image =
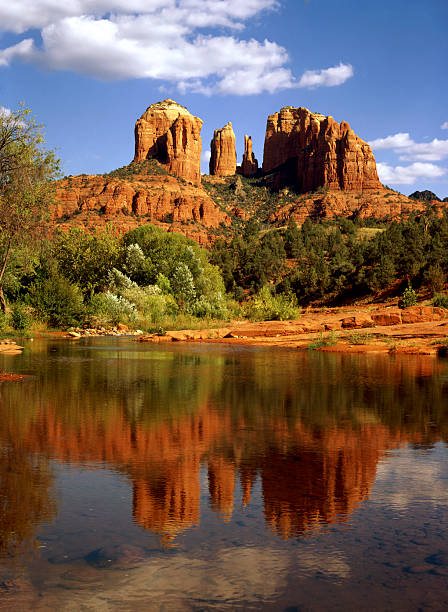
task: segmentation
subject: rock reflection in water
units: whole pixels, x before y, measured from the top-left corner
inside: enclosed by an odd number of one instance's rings
[[[13,541],[28,540],[34,529],[54,516],[54,499],[49,493],[51,485],[50,459],[74,465],[107,466],[127,476],[133,484],[133,518],[138,525],[159,535],[166,547],[173,544],[179,534],[200,524],[200,469],[207,467],[209,504],[226,521],[230,521],[235,505],[249,507],[254,483],[260,481],[266,524],[276,534],[286,539],[310,533],[336,521],[341,523],[369,496],[379,461],[386,450],[408,443],[430,445],[446,436],[448,417],[443,409],[446,384],[440,381],[440,364],[431,358],[393,360],[389,358],[278,354],[276,361],[270,353],[261,351],[245,355],[222,349],[209,354],[158,350],[92,353],[88,346],[68,360],[40,361],[40,377],[20,385],[3,387],[0,438],[3,450],[0,461],[2,515],[0,524],[3,551]],[[237,485],[242,499],[235,500]]]

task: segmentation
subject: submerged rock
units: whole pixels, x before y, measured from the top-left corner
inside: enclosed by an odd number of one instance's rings
[[[119,545],[108,545],[94,550],[84,557],[85,561],[90,565],[97,568],[128,569],[139,566],[145,560],[146,556],[144,549],[128,544]]]

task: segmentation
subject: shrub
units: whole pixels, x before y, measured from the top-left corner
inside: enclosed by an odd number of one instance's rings
[[[300,310],[295,296],[291,294],[287,294],[273,295],[266,285],[255,295],[248,301],[244,307],[244,314],[250,319],[255,321],[270,320],[281,320],[296,319],[300,317]]]
[[[90,322],[96,325],[115,325],[122,323],[133,325],[137,322],[138,314],[135,305],[122,296],[118,296],[108,291],[94,295],[89,306],[89,318]]]
[[[446,294],[440,293],[436,293],[433,298],[432,303],[433,306],[438,307],[444,308],[448,308],[448,295]]]
[[[399,308],[405,308],[410,307],[416,305],[417,301],[417,296],[414,290],[413,290],[411,286],[410,286],[405,289],[405,290],[401,298],[398,303]]]
[[[319,338],[313,342],[308,345],[308,350],[313,350],[329,346],[334,346],[338,341],[338,337],[337,335],[333,330],[326,335],[321,331]]]
[[[21,331],[25,331],[31,326],[32,322],[32,318],[30,314],[24,305],[20,303],[15,303],[12,310],[11,315],[11,321],[12,327],[16,330]]]
[[[52,276],[32,286],[28,295],[28,301],[35,309],[39,317],[53,327],[60,327],[64,328],[74,325],[79,324],[84,313],[84,308],[82,292],[76,285],[72,284],[66,279],[60,276]]]

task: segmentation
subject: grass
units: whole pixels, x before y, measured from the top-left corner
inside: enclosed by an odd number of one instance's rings
[[[322,348],[336,345],[338,341],[338,335],[333,331],[328,332],[330,333],[325,334],[321,331],[319,338],[313,342],[308,345],[308,350],[314,350]]]
[[[371,334],[364,332],[356,331],[352,331],[347,337],[348,342],[353,345],[361,345],[366,344],[370,342],[372,338]]]

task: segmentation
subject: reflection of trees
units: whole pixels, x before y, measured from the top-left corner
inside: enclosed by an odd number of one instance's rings
[[[236,479],[240,480],[243,506],[250,503],[251,490],[258,477],[261,481],[266,521],[275,533],[287,538],[347,517],[368,495],[375,478],[377,464],[383,452],[404,442],[429,446],[448,432],[448,416],[443,405],[447,389],[439,361],[420,359],[359,358],[260,351],[249,355],[224,349],[202,354],[189,354],[187,348],[176,350],[121,351],[117,360],[111,350],[95,360],[93,352],[79,350],[68,369],[63,360],[51,360],[40,378],[26,384],[4,387],[2,392],[11,417],[0,422],[0,438],[11,451],[0,458],[0,470],[7,472],[12,463],[28,462],[30,469],[20,468],[24,476],[1,497],[16,505],[14,486],[28,491],[29,500],[18,520],[25,530],[46,519],[42,512],[48,501],[49,478],[45,458],[52,457],[71,462],[103,462],[130,476],[134,487],[133,515],[138,524],[161,535],[168,544],[177,534],[200,523],[200,492],[199,475],[201,463],[207,465],[210,504],[226,521],[232,516]],[[1,523],[2,534],[8,531],[7,523]],[[19,442],[8,447],[12,439]]]
[[[35,537],[36,527],[52,520],[55,514],[55,504],[51,496],[51,489],[53,481],[47,459],[22,444],[20,426],[16,419],[0,404],[1,415],[0,460],[0,554],[12,554],[31,545]]]

